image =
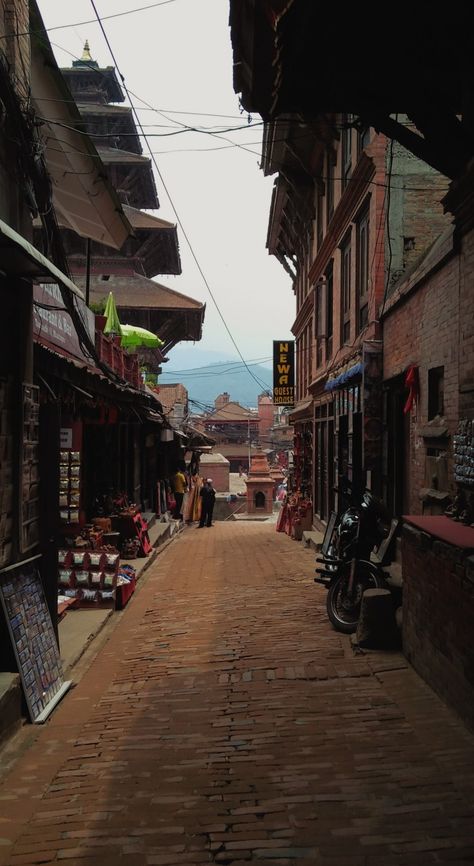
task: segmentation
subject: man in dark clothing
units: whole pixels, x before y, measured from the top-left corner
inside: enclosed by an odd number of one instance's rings
[[[199,526],[199,528],[203,528],[206,524],[207,528],[212,526],[212,517],[216,494],[216,492],[212,485],[212,479],[208,478],[200,491],[201,501],[201,516]]]

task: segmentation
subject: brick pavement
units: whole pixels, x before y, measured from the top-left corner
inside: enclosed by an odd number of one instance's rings
[[[187,529],[156,559],[94,662],[0,784],[0,865],[64,862],[66,866],[203,866],[210,863],[244,866],[251,861],[264,866],[379,866],[474,863],[474,739],[397,654],[369,653],[354,655],[349,640],[330,629],[325,612],[325,591],[313,583],[314,554],[267,524],[226,522],[207,530]]]

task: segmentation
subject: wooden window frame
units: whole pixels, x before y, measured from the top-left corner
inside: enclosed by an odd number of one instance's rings
[[[367,326],[368,322],[369,292],[369,260],[370,238],[370,213],[367,205],[357,221],[356,226],[356,299],[357,331],[359,333]]]
[[[345,345],[350,342],[351,334],[351,280],[352,256],[352,239],[350,231],[340,245],[341,257],[341,346]]]
[[[333,151],[328,150],[327,155],[327,168],[326,191],[326,215],[327,227],[329,225],[334,213],[334,175],[335,163]]]
[[[341,187],[343,192],[349,183],[352,170],[352,125],[348,126],[348,124],[352,124],[353,117],[352,114],[343,115],[343,125],[341,139]]]
[[[332,260],[325,274],[326,284],[326,361],[332,357],[333,351],[333,344],[334,300],[334,291],[333,286],[334,282],[333,265]]]

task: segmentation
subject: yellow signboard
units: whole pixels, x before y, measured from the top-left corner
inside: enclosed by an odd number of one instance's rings
[[[295,402],[295,397],[294,393],[295,387],[294,381],[295,377],[294,372],[294,340],[287,341],[273,341],[273,403],[277,405],[294,406]]]

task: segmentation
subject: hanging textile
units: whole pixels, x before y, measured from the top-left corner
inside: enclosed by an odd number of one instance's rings
[[[404,408],[404,414],[407,414],[418,401],[420,392],[418,367],[412,364],[408,369],[405,378],[405,387],[409,388],[409,393]]]

